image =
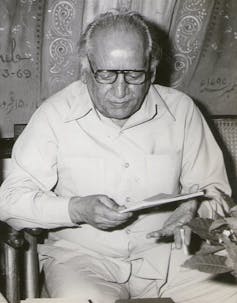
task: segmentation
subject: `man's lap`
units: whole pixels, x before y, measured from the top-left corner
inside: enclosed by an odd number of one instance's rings
[[[199,303],[211,302],[220,303],[236,303],[237,297],[237,289],[236,284],[226,283],[211,278],[210,275],[196,271],[187,269],[180,266],[185,259],[182,251],[173,249],[170,260],[170,265],[167,280],[144,279],[141,277],[136,276],[136,271],[139,270],[138,266],[133,266],[133,262],[131,262],[131,274],[128,281],[121,283],[116,281],[116,272],[118,268],[110,260],[102,259],[97,259],[91,256],[85,255],[72,258],[64,262],[57,261],[50,257],[45,263],[44,266],[46,282],[46,287],[49,293],[50,297],[77,297],[86,302],[90,298],[93,302],[100,303],[111,303],[118,299],[127,299],[130,295],[132,298],[161,297],[170,297],[177,303],[184,303],[188,302]]]
[[[70,298],[77,297],[82,303],[87,302],[90,298],[93,302],[102,303],[111,303],[118,299],[127,299],[129,296],[127,289],[125,285],[113,282],[107,280],[109,275],[110,269],[106,268],[110,264],[98,264],[98,268],[92,256],[91,261],[87,256],[84,258],[79,257],[68,260],[64,263],[59,263],[51,257],[44,263],[45,283],[45,287],[50,297],[59,298],[63,298],[67,297]]]

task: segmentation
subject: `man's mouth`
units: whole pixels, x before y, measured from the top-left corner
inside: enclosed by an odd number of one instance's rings
[[[126,100],[123,99],[121,100],[110,100],[109,102],[114,105],[117,106],[122,106],[127,104],[133,100],[131,99],[124,99]]]

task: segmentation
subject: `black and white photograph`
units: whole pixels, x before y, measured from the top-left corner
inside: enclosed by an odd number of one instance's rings
[[[237,303],[237,0],[0,0],[0,303]]]

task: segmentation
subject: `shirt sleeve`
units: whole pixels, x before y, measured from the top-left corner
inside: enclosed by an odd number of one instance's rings
[[[65,226],[71,226],[75,225],[71,222],[68,210],[68,206],[70,198],[56,195],[53,190],[57,182],[57,138],[47,116],[47,112],[42,105],[34,114],[27,126],[14,145],[12,155],[12,171],[3,183],[0,189],[0,220],[4,221],[17,229],[38,227],[50,229]]]
[[[188,109],[185,124],[185,135],[184,139],[182,171],[181,178],[180,178],[182,187],[184,192],[188,192],[193,185],[197,185],[200,190],[208,190],[208,192],[213,198],[202,202],[199,211],[199,216],[204,217],[215,218],[217,214],[224,216],[229,210],[229,204],[222,198],[220,190],[229,195],[231,195],[231,191],[228,180],[224,162],[223,155],[210,130],[204,118],[197,107],[191,101]]]

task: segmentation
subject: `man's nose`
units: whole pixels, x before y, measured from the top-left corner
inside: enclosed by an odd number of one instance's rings
[[[127,83],[126,83],[124,78],[124,74],[120,73],[117,78],[113,85],[113,88],[115,97],[120,98],[124,98],[126,95],[128,91],[128,87]]]

